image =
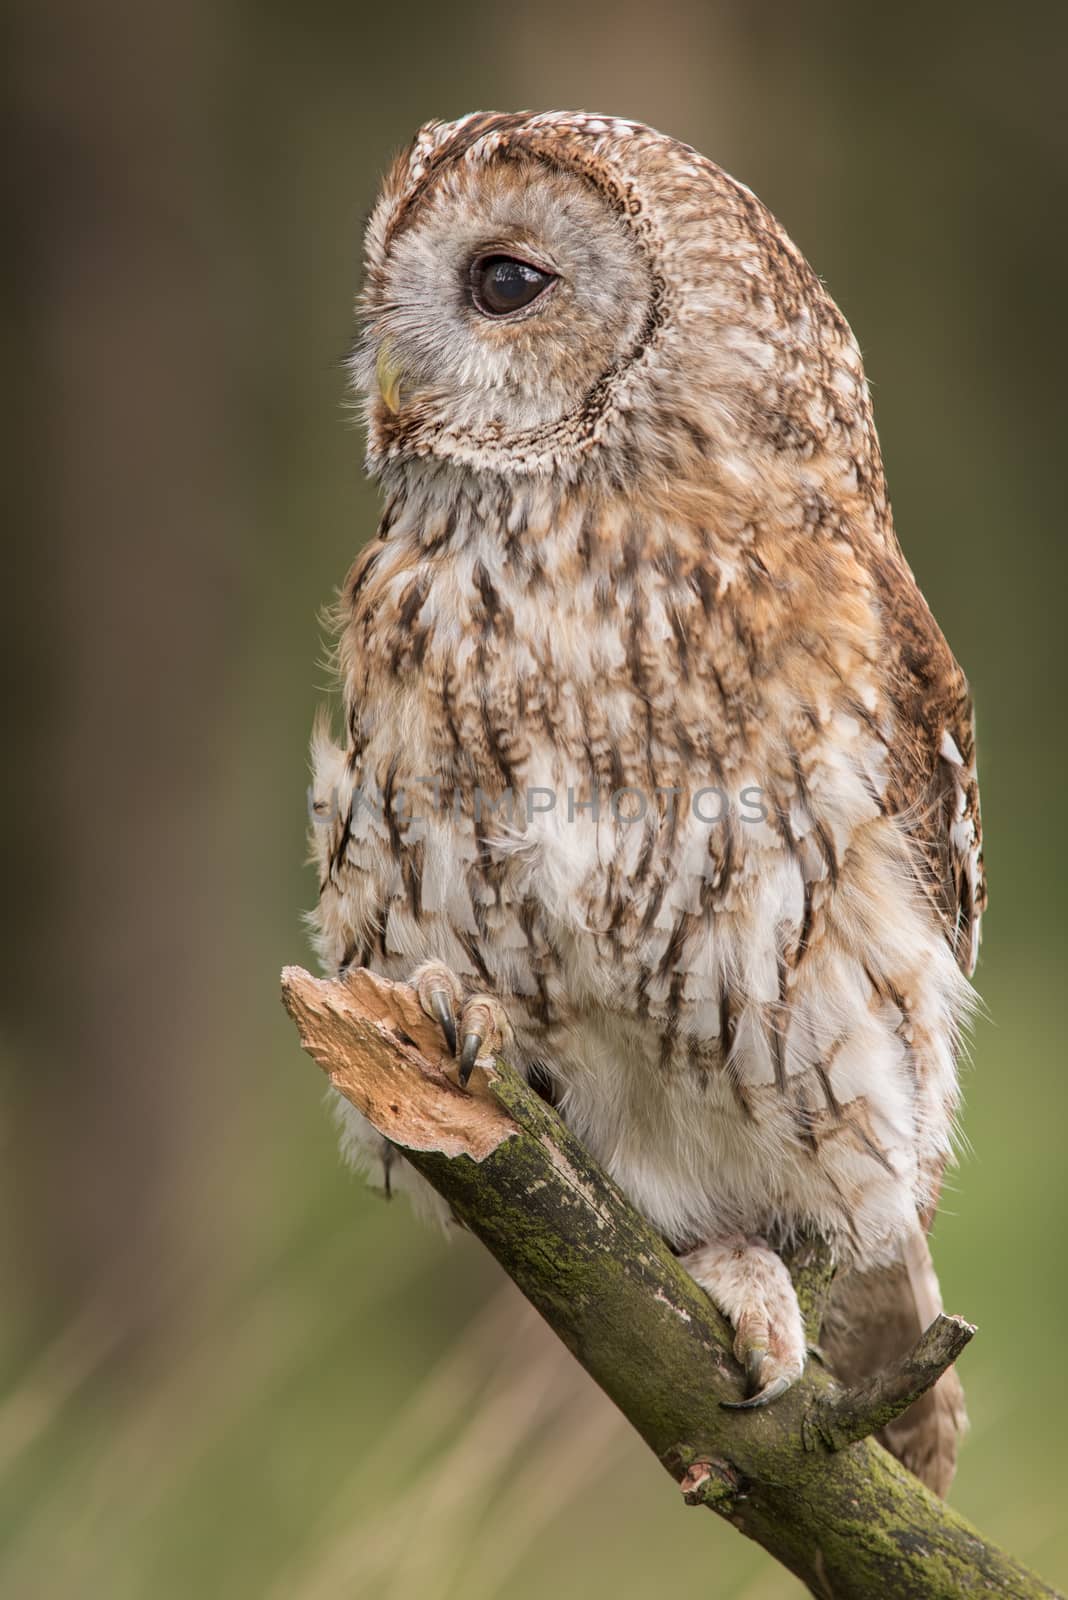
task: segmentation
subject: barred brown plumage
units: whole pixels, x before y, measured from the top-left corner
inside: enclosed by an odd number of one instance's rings
[[[853,1374],[940,1306],[925,1236],[951,1147],[958,1049],[984,896],[971,709],[966,685],[896,543],[861,357],[849,328],[807,263],[754,195],[691,149],[636,123],[565,113],[475,117],[426,126],[388,175],[368,228],[362,336],[352,362],[387,511],[342,592],[339,657],[349,714],[344,748],[320,727],[314,745],[320,953],[331,969],[356,959],[388,977],[414,979],[428,1012],[458,1021],[463,1072],[479,1051],[504,1048],[520,1069],[546,1078],[562,1113],[730,1316],[760,1404],[799,1374],[806,1354],[797,1303],[776,1247],[808,1227],[830,1240],[844,1266],[831,1354]],[[889,1442],[941,1492],[948,1486],[964,1409],[954,1376]],[[470,264],[490,254],[526,262],[552,289],[499,316],[470,298]],[[382,1144],[352,1112],[345,1133],[352,1153],[380,1161]],[[392,1187],[419,1182],[397,1163]]]

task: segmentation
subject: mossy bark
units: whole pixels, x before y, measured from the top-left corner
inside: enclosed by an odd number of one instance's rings
[[[870,1438],[832,1452],[805,1421],[836,1393],[835,1383],[817,1360],[792,1390],[764,1411],[722,1410],[721,1401],[742,1398],[744,1379],[731,1353],[731,1331],[700,1288],[550,1107],[507,1067],[472,1078],[472,1096],[463,1095],[444,1073],[440,1045],[410,1003],[410,994],[362,973],[345,984],[325,983],[289,968],[283,979],[284,998],[305,1043],[338,1088],[380,1127],[482,1242],[677,1480],[690,1503],[708,1505],[793,1571],[815,1595],[844,1600],[954,1600],[975,1594],[1034,1598],[1056,1593],[969,1527]],[[433,1090],[450,1155],[435,1147],[422,1114],[411,1130],[405,1124],[406,1084],[421,1102]],[[827,1274],[816,1250],[804,1262],[815,1306]],[[475,1128],[470,1154],[461,1148],[468,1126]]]

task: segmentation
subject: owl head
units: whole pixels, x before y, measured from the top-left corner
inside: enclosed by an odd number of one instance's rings
[[[637,474],[676,478],[718,461],[722,468],[759,474],[761,449],[802,461],[819,450],[839,413],[863,417],[866,400],[859,354],[844,321],[795,247],[756,197],[693,149],[637,123],[576,113],[475,114],[451,123],[428,123],[389,171],[368,225],[360,338],[351,364],[354,385],[365,401],[371,470],[420,458],[510,473],[603,476],[624,487]]]

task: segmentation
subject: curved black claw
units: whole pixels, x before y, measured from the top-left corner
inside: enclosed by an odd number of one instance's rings
[[[469,1032],[464,1038],[459,1067],[459,1081],[462,1086],[466,1086],[472,1072],[482,1045],[482,1036],[475,1032]]]
[[[739,1410],[760,1408],[769,1404],[778,1398],[791,1387],[792,1381],[788,1376],[779,1376],[768,1383],[766,1387],[755,1394],[741,1401],[720,1401],[721,1408]]]
[[[746,1368],[747,1384],[750,1395],[758,1392],[760,1388],[761,1372],[767,1351],[766,1347],[755,1346],[748,1351],[746,1358]]]
[[[457,1034],[451,998],[444,989],[435,989],[430,996],[431,1002],[445,1036],[450,1053],[455,1055],[457,1047]]]

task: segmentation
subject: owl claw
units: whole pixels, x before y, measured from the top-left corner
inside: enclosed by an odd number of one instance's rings
[[[446,966],[437,962],[426,962],[416,969],[409,981],[416,991],[423,1011],[440,1025],[450,1055],[458,1058],[458,1079],[461,1087],[466,1087],[479,1056],[495,1056],[508,1048],[514,1037],[507,1015],[502,1005],[492,995],[482,994],[473,996],[465,1002],[460,979]]]
[[[448,967],[436,962],[425,962],[414,971],[409,980],[418,997],[422,1010],[440,1025],[450,1054],[455,1055],[457,1047],[456,1015],[462,1005],[463,995],[460,981]]]
[[[464,1038],[459,1067],[459,1082],[462,1087],[466,1086],[482,1046],[482,1036],[476,1032],[469,1032]],[[453,1049],[455,1053],[455,1037],[453,1043]]]
[[[755,1409],[770,1404],[788,1390],[804,1370],[806,1350],[804,1328],[794,1288],[782,1259],[760,1238],[736,1235],[709,1242],[683,1258],[683,1263],[735,1328],[734,1353],[745,1373],[747,1396],[744,1400],[721,1402],[727,1409]]]
[[[456,1026],[451,999],[444,989],[435,989],[430,996],[430,1001],[436,1016],[442,1028],[450,1053],[455,1055],[457,1048],[457,1037]]]
[[[500,1002],[491,996],[483,994],[474,996],[464,1004],[459,1032],[462,1038],[458,1075],[461,1086],[466,1086],[477,1060],[482,1056],[495,1057],[508,1049],[514,1037],[507,1015]]]
[[[785,1374],[774,1378],[758,1392],[740,1401],[720,1401],[721,1408],[735,1410],[756,1409],[767,1405],[777,1399],[791,1387],[793,1380]]]
[[[720,1404],[727,1409],[755,1409],[771,1403],[787,1390],[795,1380],[796,1374],[781,1371],[769,1377],[767,1383],[762,1383],[766,1364],[773,1369],[777,1364],[773,1358],[769,1361],[769,1351],[766,1344],[758,1343],[746,1348],[744,1362],[749,1393],[742,1401],[725,1401]]]

